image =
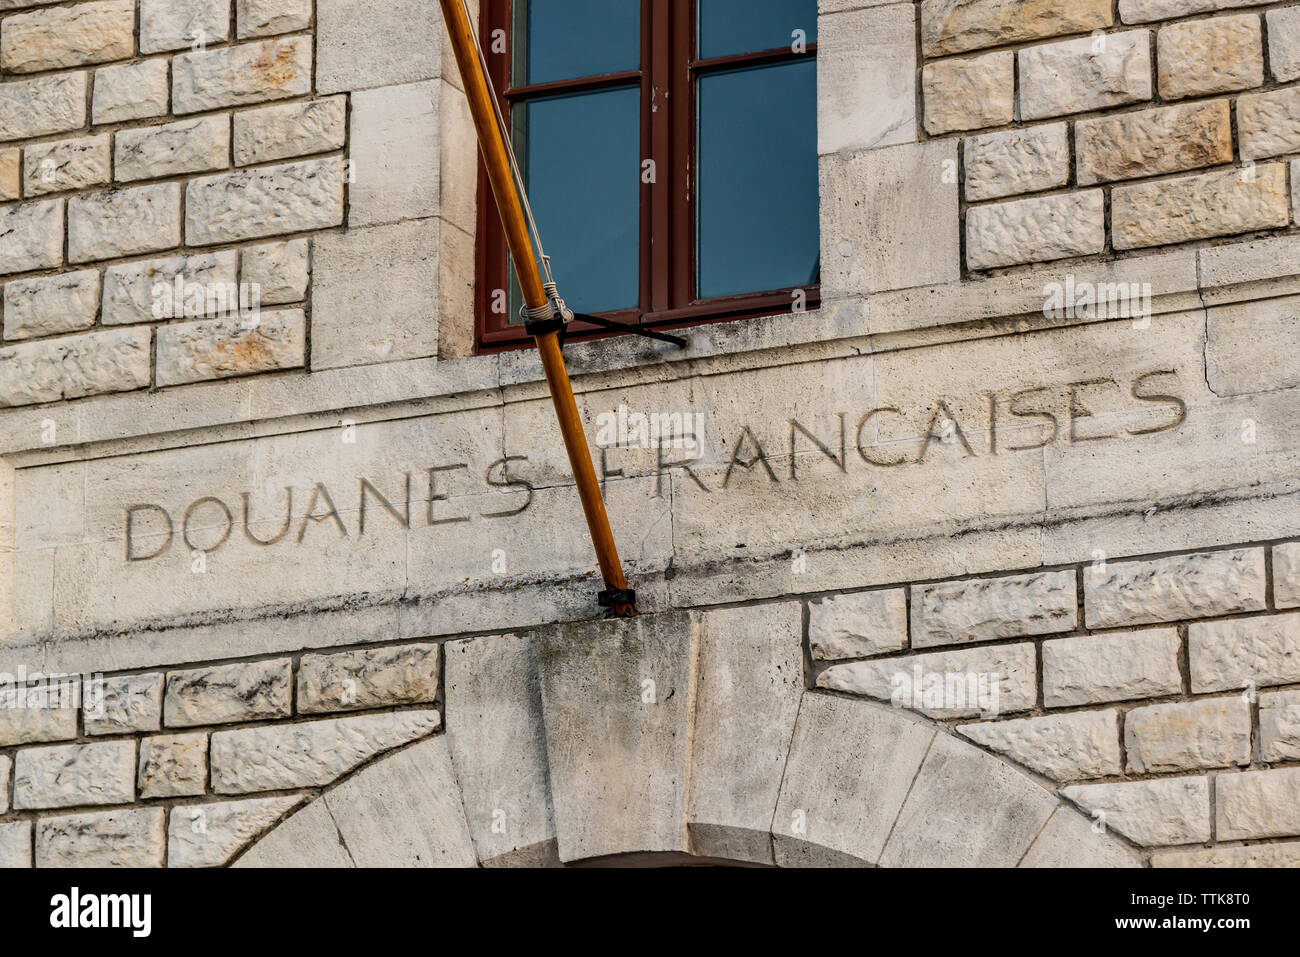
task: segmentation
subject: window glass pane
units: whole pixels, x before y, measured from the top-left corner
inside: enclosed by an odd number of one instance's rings
[[[640,0],[514,0],[514,50],[513,81],[516,86],[640,69]]]
[[[640,126],[640,87],[634,86],[581,94],[540,98],[516,106],[512,117],[515,143],[538,226],[562,296],[576,312],[597,313],[637,307],[639,298]],[[520,302],[517,287],[513,290],[510,319],[517,322]]]
[[[709,58],[792,46],[796,42],[795,30],[801,30],[803,40],[810,44],[817,40],[817,0],[699,0],[699,58]]]
[[[707,298],[812,285],[819,280],[819,240],[815,62],[812,58],[774,65],[708,74],[698,80],[698,100],[697,297]]]

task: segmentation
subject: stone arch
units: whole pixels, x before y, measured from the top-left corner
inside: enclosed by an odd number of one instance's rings
[[[334,786],[257,841],[234,866],[471,866],[554,865],[650,854],[786,866],[1142,866],[1136,850],[1114,834],[1094,832],[1088,817],[1058,796],[1050,783],[918,715],[871,701],[804,689],[795,609],[777,608],[769,635],[744,634],[726,611],[556,627],[523,637],[497,636],[450,643],[446,650],[446,732],[394,752]]]

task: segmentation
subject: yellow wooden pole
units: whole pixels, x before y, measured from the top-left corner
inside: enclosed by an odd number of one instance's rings
[[[468,100],[488,176],[527,307],[533,309],[547,305],[548,299],[529,235],[524,211],[514,180],[489,81],[484,74],[475,36],[462,0],[441,0],[443,13]],[[535,336],[537,346],[604,582],[610,591],[626,591],[627,585],[556,332]],[[614,602],[613,613],[623,617],[635,616],[635,608],[628,602]]]

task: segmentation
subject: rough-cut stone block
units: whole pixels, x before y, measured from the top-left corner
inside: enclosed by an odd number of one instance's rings
[[[1276,0],[1119,0],[1119,9],[1122,21],[1126,23],[1149,22],[1186,16],[1198,13],[1218,11],[1226,8],[1256,6],[1274,2]]]
[[[287,717],[290,713],[292,689],[292,663],[287,659],[271,660],[210,667],[168,674],[164,704],[164,722],[169,727],[185,727]]]
[[[1265,606],[1265,564],[1263,550],[1257,548],[1191,554],[1139,562],[1108,563],[1090,566],[1084,573],[1085,612],[1088,628],[1101,628],[1174,621],[1262,610]]]
[[[1300,8],[1292,7],[1285,7],[1280,9],[1270,10],[1266,15],[1270,69],[1274,78],[1280,82],[1288,82],[1300,78]]]
[[[1046,707],[1064,707],[1171,695],[1181,692],[1182,682],[1178,662],[1181,641],[1175,628],[1090,635],[1043,642],[1042,651],[1044,703]]]
[[[229,39],[230,0],[140,0],[140,51],[146,53],[188,49]]]
[[[317,87],[322,94],[351,91],[433,78],[438,76],[441,61],[443,30],[439,6],[418,0],[395,0],[367,9],[365,16],[358,16],[353,0],[318,0],[316,33],[318,50]]]
[[[1076,162],[1080,185],[1182,171],[1233,162],[1233,145],[1230,110],[1228,100],[1215,100],[1078,121],[1076,125]]]
[[[1280,691],[1259,695],[1259,708],[1261,759],[1266,762],[1300,760],[1300,691]]]
[[[0,67],[11,73],[30,73],[114,60],[130,59],[134,51],[134,0],[97,0],[89,2],[10,16],[0,26]]]
[[[240,39],[291,32],[309,28],[312,15],[312,0],[236,0],[236,12],[237,34]]]
[[[1300,542],[1292,542],[1274,546],[1272,550],[1273,568],[1274,597],[1276,606],[1280,608],[1291,608],[1300,607]]]
[[[818,90],[818,150],[821,155],[914,142],[917,137],[915,10],[908,5],[896,4],[822,15],[817,56]]]
[[[1126,868],[1141,867],[1141,861],[1133,851],[1114,836],[1095,830],[1088,819],[1070,806],[1062,804],[1057,808],[1018,866],[1026,868],[1063,868],[1067,867]]]
[[[0,202],[19,198],[21,179],[21,151],[16,149],[0,149]]]
[[[83,696],[84,707],[83,718],[86,733],[91,735],[118,734],[158,730],[161,722],[163,677],[160,672],[88,680],[85,684]]]
[[[282,304],[302,301],[306,296],[309,279],[309,247],[306,238],[245,247],[240,254],[240,281],[258,288],[262,305]]]
[[[36,824],[35,863],[38,868],[102,867],[129,868],[162,867],[165,852],[164,829],[164,808],[116,809],[112,811],[41,817]]]
[[[233,377],[281,369],[299,368],[305,364],[306,320],[301,308],[260,312],[252,321],[236,317],[164,325],[157,332],[156,384],[162,386]]]
[[[1125,742],[1128,758],[1128,770],[1134,773],[1162,773],[1249,764],[1251,757],[1251,722],[1250,707],[1243,697],[1235,697],[1159,705],[1134,709],[1125,718]]]
[[[175,807],[171,811],[168,839],[167,867],[172,868],[221,867],[253,839],[303,801],[302,796],[290,795]]]
[[[0,350],[0,407],[25,405],[113,392],[129,391],[148,386],[150,381],[150,353],[151,335],[148,329],[131,328],[23,344]]]
[[[324,99],[238,112],[234,116],[234,157],[236,165],[241,166],[342,149],[346,139],[346,98],[341,95]]]
[[[1,755],[0,760],[0,815],[9,810],[10,779],[12,767],[12,760],[6,755]]]
[[[967,211],[967,260],[971,269],[986,269],[1031,262],[1039,262],[1099,253],[1105,245],[1104,196],[1100,189],[975,207]]]
[[[966,196],[968,200],[977,201],[1045,190],[1065,185],[1070,176],[1070,152],[1066,124],[1053,124],[973,137],[966,141],[964,152]]]
[[[127,120],[161,116],[167,113],[169,98],[169,71],[167,58],[156,58],[135,63],[103,67],[95,71],[93,93],[92,115],[95,124],[115,123]]]
[[[925,66],[922,79],[925,129],[931,136],[958,130],[966,130],[1005,125],[1013,120],[1015,107],[1014,54],[1007,50],[975,57],[942,60]]]
[[[356,180],[349,187],[349,227],[368,226],[439,215],[439,163],[428,161],[428,157],[438,155],[439,131],[438,80],[352,93],[350,153]]]
[[[1077,620],[1076,573],[1071,570],[1013,577],[970,580],[912,587],[911,630],[913,647],[919,648],[1068,631],[1075,627]]]
[[[1117,733],[1117,711],[1109,710],[1080,712],[959,726],[956,730],[964,736],[1058,782],[1063,782],[1121,774],[1122,764]]]
[[[107,184],[110,177],[109,138],[106,134],[97,136],[39,144],[26,147],[24,151],[24,191],[27,198]]]
[[[1026,3],[1021,0],[923,0],[921,7],[922,46],[927,57],[1054,36],[1087,32],[1113,25],[1113,12],[1109,0],[1075,0],[1069,3]]]
[[[1092,814],[1094,821],[1125,836],[1143,847],[1208,842],[1211,836],[1209,787],[1206,777],[1181,777],[1117,783],[1066,787],[1061,794]]]
[[[32,868],[32,826],[30,821],[16,821],[16,822],[0,824],[0,869]]]
[[[299,663],[297,707],[300,713],[323,713],[432,702],[437,696],[439,684],[438,645],[430,643],[393,646],[326,655],[304,655]]]
[[[1252,88],[1261,85],[1264,79],[1261,25],[1259,15],[1241,14],[1165,25],[1159,32],[1157,42],[1160,94],[1167,100]]]
[[[1207,382],[1217,396],[1233,396],[1300,387],[1300,354],[1290,347],[1300,338],[1300,295],[1219,306],[1207,311],[1207,337],[1206,348]]]
[[[1250,160],[1282,155],[1300,151],[1300,88],[1293,87],[1285,89],[1239,97],[1237,103],[1237,118],[1242,159]]]
[[[135,798],[135,745],[132,739],[102,743],[31,748],[18,751],[15,761],[14,807],[23,809],[131,803]]]
[[[62,262],[64,215],[62,199],[0,206],[0,276],[57,266]]]
[[[181,114],[300,96],[310,92],[312,47],[310,37],[296,36],[180,55],[174,58],[172,66],[173,77],[172,100],[174,113]]]
[[[44,278],[12,281],[4,286],[4,336],[6,340],[25,339],[81,330],[92,326],[98,313],[100,289],[100,273],[96,270],[85,270]]]
[[[202,794],[205,788],[207,774],[208,736],[204,733],[150,736],[141,741],[137,781],[142,798],[176,797]]]
[[[341,225],[343,217],[343,162],[338,157],[256,169],[192,180],[186,190],[186,242],[197,245],[239,241]]]
[[[1293,613],[1275,616],[1193,624],[1189,626],[1189,653],[1192,689],[1195,694],[1255,686],[1278,685],[1300,682],[1300,614]]]
[[[213,115],[161,125],[119,131],[115,137],[115,174],[118,181],[163,178],[184,173],[203,172],[226,167],[229,161],[230,121],[226,115]]]
[[[22,139],[55,134],[80,128],[86,123],[86,104],[87,74],[83,72],[57,74],[28,80],[0,82],[0,141]]]
[[[107,267],[104,276],[102,322],[106,325],[156,321],[169,315],[176,318],[184,314],[184,287],[197,284],[205,289],[204,308],[207,302],[206,291],[220,288],[228,290],[237,284],[237,253],[233,250],[224,252],[139,261]],[[182,279],[182,291],[178,308],[176,285],[178,277]],[[233,301],[227,292],[227,306]],[[233,302],[238,303],[237,291]]]
[[[1216,781],[1217,824],[1216,835],[1219,841],[1226,841],[1298,835],[1300,831],[1300,767],[1217,775]]]
[[[53,685],[31,685],[17,689],[12,685],[0,686],[0,747],[64,740],[76,737],[79,701],[75,687],[60,682]]]
[[[1147,100],[1152,97],[1152,83],[1149,33],[1144,29],[1092,38],[1088,37],[1024,49],[1019,52],[1021,118],[1028,120],[1069,114]]]
[[[1285,842],[1281,843],[1245,846],[1159,852],[1152,855],[1150,864],[1154,868],[1180,868],[1184,869],[1217,868],[1300,868],[1300,842]]]
[[[809,640],[813,658],[817,660],[840,660],[869,657],[902,650],[907,646],[908,636],[906,594],[902,588],[829,597],[809,605]]]
[[[406,711],[299,723],[281,723],[247,729],[213,733],[210,746],[212,790],[219,794],[232,794],[303,787],[325,786],[378,754],[433,733],[441,726],[438,711]]]
[[[817,677],[817,687],[857,694],[885,701],[938,718],[989,717],[1031,709],[1036,702],[1036,665],[1033,645],[1028,643],[947,651],[901,658],[881,659],[831,666]]]
[[[172,182],[73,197],[68,202],[68,254],[70,262],[82,262],[146,253],[181,245],[180,210],[180,186]]]

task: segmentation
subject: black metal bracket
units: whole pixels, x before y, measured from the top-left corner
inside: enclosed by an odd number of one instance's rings
[[[598,599],[599,605],[604,608],[611,608],[618,604],[636,605],[636,591],[632,589],[624,589],[622,590],[607,590],[599,592]]]
[[[558,334],[561,346],[564,342],[566,323],[560,318],[549,318],[542,320],[526,320],[525,325],[525,331],[530,336],[535,337],[554,332]]]
[[[636,325],[617,322],[600,317],[584,314],[574,314],[573,318],[577,321],[583,321],[610,330],[637,335],[647,338],[670,343],[685,349],[689,343],[683,338],[652,330]]]

